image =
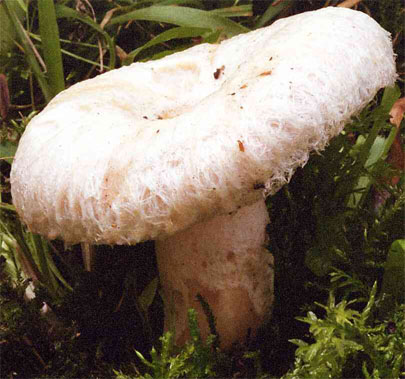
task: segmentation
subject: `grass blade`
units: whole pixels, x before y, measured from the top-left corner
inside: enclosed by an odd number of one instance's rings
[[[250,5],[244,5],[234,6],[226,8],[220,8],[209,11],[210,14],[215,14],[224,17],[251,17],[253,14],[252,7],[251,3]]]
[[[357,159],[357,163],[352,172],[354,180],[354,183],[345,204],[351,208],[361,206],[366,197],[370,187],[370,179],[362,177],[362,173],[367,166],[366,163],[370,158],[373,146],[377,140],[379,133],[387,123],[388,114],[393,105],[400,95],[399,89],[396,87],[391,88],[387,87],[384,92],[380,107],[374,112],[374,124],[361,147]],[[372,161],[376,161],[383,156],[381,151]],[[366,189],[362,193],[358,194],[356,190],[362,188]]]
[[[110,56],[109,69],[114,69],[116,61],[115,44],[113,40],[108,33],[104,31],[101,27],[88,16],[84,16],[78,12],[66,6],[60,4],[56,4],[55,7],[56,16],[59,18],[73,18],[78,20],[90,26],[91,27],[103,36],[108,46],[109,56]]]
[[[26,59],[30,66],[36,78],[44,96],[46,101],[49,102],[52,98],[52,92],[44,74],[41,69],[34,51],[32,47],[32,44],[25,29],[23,27],[15,11],[13,6],[10,4],[15,0],[4,0],[1,4],[4,8],[10,19],[20,40],[25,53]]]
[[[55,295],[56,293],[57,283],[55,279],[51,274],[50,268],[49,268],[47,256],[48,251],[46,244],[42,240],[41,236],[30,233],[27,236],[30,243],[31,250],[30,251],[33,256],[34,260],[37,264],[37,266],[42,275],[44,283],[51,293]]]
[[[61,47],[61,51],[62,55],[66,55],[76,59],[77,60],[90,64],[90,65],[98,67],[104,69],[109,69],[109,67],[105,65],[102,65],[98,62],[87,59],[83,56],[75,54],[62,48]],[[98,49],[99,48],[95,45],[84,43],[77,43],[76,45],[90,48],[94,49]],[[41,42],[41,37],[35,34],[31,33],[29,34],[31,39]],[[62,39],[60,39],[60,41],[68,44],[72,44],[72,42],[68,40]]]
[[[0,142],[0,161],[4,160],[10,164],[11,164],[14,156],[17,149],[17,146],[11,142],[6,140]]]
[[[48,73],[48,82],[53,95],[54,96],[65,88],[63,67],[61,49],[59,38],[59,31],[56,19],[54,4],[53,0],[42,0],[38,2],[38,8],[39,26],[41,37],[43,54]]]
[[[190,27],[207,28],[213,30],[220,30],[229,37],[249,31],[250,30],[224,17],[219,16],[203,10],[177,6],[151,6],[151,7],[140,9],[112,18],[107,25],[110,26],[123,23],[134,20],[143,20],[167,23],[185,27]]]
[[[197,37],[210,30],[206,28],[184,27],[175,27],[164,32],[160,34],[140,47],[132,51],[125,60],[125,64],[132,63],[137,55],[143,50],[161,43],[174,39],[184,38]]]
[[[174,5],[190,5],[196,8],[202,8],[203,6],[202,1],[200,0],[163,0],[161,1],[156,1],[155,3],[163,6]]]
[[[255,25],[254,28],[255,29],[265,26],[268,22],[275,18],[278,14],[290,5],[292,3],[289,1],[284,1],[277,3],[279,4],[273,5],[276,2],[274,1],[273,0],[273,4],[270,5],[265,12],[260,18]]]

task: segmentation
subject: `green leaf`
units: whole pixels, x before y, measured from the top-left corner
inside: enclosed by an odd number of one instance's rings
[[[140,9],[112,18],[107,25],[108,26],[125,23],[134,20],[143,20],[167,23],[185,27],[190,27],[207,28],[213,30],[220,30],[229,37],[242,33],[248,32],[248,29],[224,17],[219,16],[203,10],[177,6],[153,6],[141,9]]]
[[[200,8],[204,5],[202,5],[202,0],[158,0],[154,2],[162,6],[177,5],[190,5],[196,8]]]
[[[93,66],[96,66],[100,68],[109,69],[109,67],[105,65],[101,65],[99,62],[88,59],[85,56],[81,56],[61,48],[62,55],[63,54],[74,58],[77,60],[88,63]],[[94,49],[98,49],[98,46],[96,45],[89,44],[84,42],[80,43],[72,43],[72,41],[64,39],[61,38],[60,41],[65,43],[68,44],[79,46],[81,46]],[[32,33],[30,33],[30,37],[34,40],[41,42],[41,37]]]
[[[203,40],[202,43],[210,43],[212,44],[217,43],[221,35],[221,31],[219,30],[217,30],[210,33],[208,33],[203,36]]]
[[[219,16],[226,17],[251,17],[253,14],[252,9],[252,5],[250,4],[248,5],[243,5],[235,6],[224,8],[212,9],[214,10],[208,11],[212,14],[221,15]]]
[[[364,203],[373,181],[370,175],[359,176],[357,183],[351,196],[351,201],[349,202],[349,206],[358,206]],[[369,154],[365,163],[364,166],[367,170],[373,170],[373,166],[375,166],[379,160],[385,158],[384,156],[386,149],[387,139],[381,136],[377,136],[374,142],[369,151]],[[356,148],[360,148],[365,143],[366,139],[364,136],[360,135],[356,142]]]
[[[115,45],[113,40],[108,33],[104,31],[101,27],[88,16],[84,16],[80,13],[66,6],[59,4],[55,4],[55,10],[57,18],[73,18],[78,20],[90,26],[91,27],[103,36],[108,46],[109,53],[110,59],[109,65],[109,69],[114,69],[115,67],[116,56],[115,51]]]
[[[306,348],[306,360],[308,361],[312,361],[315,357],[319,355],[319,353],[323,350],[320,342],[316,342]]]
[[[188,312],[188,321],[190,332],[191,338],[192,336],[192,341],[196,344],[201,344],[201,336],[197,319],[197,314],[195,310],[193,309],[189,309]]]
[[[155,277],[145,288],[142,292],[142,293],[138,298],[139,303],[142,308],[144,312],[147,312],[154,299],[155,298],[158,286],[158,277]]]
[[[288,341],[300,347],[307,347],[308,345],[309,344],[299,339],[291,339]]]
[[[269,6],[265,12],[260,18],[255,25],[254,29],[256,29],[264,26],[270,21],[274,18],[283,10],[288,6],[290,5],[288,1],[282,1],[275,5],[271,4]],[[275,3],[275,1],[272,2]]]
[[[63,67],[61,49],[59,37],[59,31],[56,19],[54,1],[52,0],[42,0],[38,2],[38,10],[39,26],[45,63],[47,68],[48,80],[53,96],[60,92],[65,88]]]
[[[375,303],[375,298],[377,291],[377,281],[375,281],[371,290],[368,301],[360,316],[361,321],[364,325],[365,324],[370,315]]]
[[[385,269],[383,279],[382,291],[393,296],[393,298],[402,303],[405,302],[405,239],[397,240],[393,242],[388,253],[387,259],[385,265]]]
[[[124,63],[127,64],[132,63],[137,55],[143,50],[151,47],[161,43],[169,41],[173,39],[185,38],[196,37],[200,36],[210,30],[206,28],[184,27],[175,27],[164,32],[155,37],[140,47],[128,54],[128,57],[126,58]]]
[[[352,172],[354,180],[352,189],[349,191],[349,195],[346,200],[347,207],[355,208],[361,206],[364,202],[371,187],[369,177],[362,175],[365,169],[374,162],[374,165],[380,158],[384,160],[395,137],[396,131],[392,131],[388,138],[384,138],[384,143],[378,141],[378,135],[382,128],[387,125],[388,114],[396,100],[400,97],[400,92],[398,86],[384,88],[381,104],[372,113],[374,124],[366,138],[364,136],[360,136],[353,151],[357,150],[357,160],[356,165]],[[383,144],[382,148],[379,143]],[[360,189],[362,193],[358,193]]]
[[[149,367],[153,368],[154,366],[148,361],[146,359],[141,353],[136,350],[135,351],[135,352],[138,357],[142,362],[143,363]]]
[[[401,94],[400,88],[396,85],[392,87],[386,87],[384,90],[383,96],[381,102],[382,112],[388,114],[390,111],[396,100],[400,98]]]
[[[52,91],[40,66],[35,53],[33,49],[33,45],[26,30],[24,28],[20,21],[13,4],[15,4],[15,0],[4,0],[0,4],[3,8],[7,14],[8,18],[12,21],[15,31],[20,41],[24,51],[26,59],[32,70],[36,78],[44,96],[48,103],[52,98]]]
[[[4,159],[7,162],[11,164],[17,149],[17,145],[7,140],[3,140],[5,141],[0,142],[0,160]]]
[[[9,276],[13,281],[18,281],[18,279],[21,275],[21,265],[17,258],[16,260],[16,255],[13,251],[15,248],[15,241],[9,236],[5,233],[0,232],[0,254],[5,260],[4,266],[4,270]]]
[[[369,155],[365,164],[365,167],[368,168],[372,166],[376,163],[377,163],[379,159],[383,156],[386,138],[379,136],[378,135],[372,146],[370,150]]]
[[[11,51],[15,46],[14,41],[17,36],[15,28],[13,26],[13,22],[6,12],[5,5],[0,5],[0,56],[4,56]],[[18,2],[12,1],[7,5],[13,9],[17,17],[20,21],[23,19],[24,13],[20,6]]]
[[[318,320],[318,319],[314,312],[310,311],[309,311],[307,315],[308,319],[309,319],[313,322],[319,321]]]
[[[343,358],[345,355],[345,351],[343,342],[340,338],[332,337],[331,342],[334,345],[337,352],[340,357]]]

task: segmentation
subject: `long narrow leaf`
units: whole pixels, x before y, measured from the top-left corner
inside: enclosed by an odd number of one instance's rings
[[[157,0],[159,1],[155,1],[155,3],[163,6],[174,5],[190,5],[197,8],[202,8],[203,6],[203,4],[201,0]]]
[[[0,227],[0,256],[4,258],[5,260],[3,271],[14,281],[17,281],[21,276],[22,272],[21,265],[17,258],[15,251],[15,240],[6,235],[6,234],[2,232]]]
[[[27,33],[24,29],[16,14],[12,5],[9,5],[15,0],[4,0],[1,4],[4,8],[9,17],[12,21],[17,34],[24,50],[25,55],[28,62],[36,78],[44,96],[48,103],[52,98],[52,92],[50,87],[46,79],[44,74],[41,69],[34,52],[29,42],[29,38]]]
[[[280,12],[284,10],[287,6],[291,5],[291,1],[283,1],[275,5],[271,4],[260,18],[255,25],[254,29],[256,29],[264,26],[270,21],[276,17]],[[275,1],[272,2],[275,3]]]
[[[215,14],[224,17],[250,17],[253,15],[252,6],[250,3],[249,5],[231,6],[233,7],[223,8],[214,9],[208,12],[211,14]]]
[[[388,87],[384,90],[383,99],[382,97],[381,105],[375,113],[374,122],[373,126],[363,144],[362,145],[357,158],[357,164],[352,173],[354,178],[356,178],[353,184],[352,190],[346,200],[346,205],[352,208],[360,206],[365,199],[369,188],[368,181],[363,183],[361,183],[363,176],[361,176],[362,171],[363,171],[367,161],[370,157],[372,148],[376,141],[379,133],[383,127],[387,124],[386,121],[389,112],[393,105],[400,95],[399,89],[395,87],[392,88]],[[366,190],[360,195],[354,195],[359,188],[365,188]]]
[[[85,58],[76,54],[72,53],[69,51],[62,49],[61,48],[61,52],[66,55],[76,59],[79,61],[81,61],[100,68],[107,69],[111,69],[111,65],[107,66],[106,65],[102,65],[98,62],[93,61]]]
[[[102,35],[107,43],[110,59],[109,65],[109,69],[114,69],[116,60],[115,45],[113,40],[108,33],[104,31],[101,27],[88,16],[84,16],[78,12],[66,6],[60,4],[56,4],[55,7],[56,16],[59,18],[73,18],[78,20],[88,25]]]
[[[153,6],[137,10],[112,18],[107,25],[110,26],[123,23],[134,20],[143,20],[167,23],[185,27],[192,27],[207,28],[213,30],[220,30],[229,37],[249,31],[250,30],[226,18],[212,14],[207,11],[185,7],[177,6]]]
[[[65,280],[55,264],[49,250],[48,243],[44,238],[29,232],[25,233],[21,225],[12,233],[0,218],[0,230],[3,239],[7,238],[7,243],[14,251],[13,255],[22,266],[26,276],[38,281],[47,286],[51,293],[56,296],[60,287],[59,281],[69,290],[72,290],[71,286]]]
[[[17,36],[13,22],[8,15],[6,11],[5,6],[0,5],[0,55],[3,56],[11,51],[15,47],[14,42]],[[13,7],[14,10],[19,19],[22,20],[24,16],[24,11],[20,7],[18,2],[14,1],[15,2],[9,2],[7,5]]]
[[[5,160],[9,163],[11,164],[17,148],[16,144],[13,143],[7,140],[0,142],[0,160]]]
[[[72,287],[69,284],[63,277],[61,273],[56,266],[53,259],[49,259],[51,260],[48,260],[49,267],[56,279],[57,278],[68,290],[72,291]]]
[[[195,37],[200,36],[206,32],[210,30],[206,28],[179,27],[177,27],[168,30],[160,34],[140,47],[128,54],[128,56],[125,61],[125,63],[132,63],[137,55],[143,50],[164,42],[174,39]]]
[[[51,293],[55,295],[58,285],[54,277],[51,272],[48,262],[50,257],[49,256],[48,249],[42,238],[38,235],[30,233],[26,235],[31,243],[31,254],[34,255],[34,259],[37,263],[43,279],[44,283]]]
[[[105,65],[101,66],[99,62],[96,62],[79,55],[73,53],[62,48],[61,49],[61,53],[68,56],[75,58],[77,60],[105,69],[109,69],[109,67]],[[98,49],[98,46],[81,42],[83,43],[77,43],[77,45],[85,47],[90,48]],[[32,39],[40,42],[41,41],[41,37],[35,34],[31,33],[29,34]],[[59,40],[62,42],[72,44],[72,41],[61,39]]]
[[[2,202],[0,202],[0,209],[3,209],[9,211],[16,212],[16,210],[14,206],[10,204]]]
[[[38,268],[36,263],[32,256],[29,248],[23,235],[22,226],[20,226],[20,229],[16,230],[10,237],[16,240],[14,248],[15,252],[18,256],[18,259],[22,265],[25,273],[27,276],[39,281],[44,282],[41,272]]]
[[[48,73],[49,84],[53,95],[54,96],[65,88],[63,67],[61,49],[59,38],[59,31],[56,19],[54,4],[54,0],[42,0],[38,2],[38,8],[39,26],[41,37],[43,54]]]

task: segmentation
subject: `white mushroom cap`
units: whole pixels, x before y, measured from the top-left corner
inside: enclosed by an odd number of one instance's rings
[[[262,183],[267,194],[273,193],[289,180],[296,168],[305,164],[310,152],[322,150],[331,138],[339,133],[346,122],[369,102],[380,88],[393,84],[396,78],[394,57],[390,35],[365,13],[341,8],[326,8],[279,20],[269,27],[234,37],[217,45],[204,44],[153,62],[132,64],[77,84],[55,97],[42,113],[31,121],[22,137],[12,166],[11,179],[13,201],[20,216],[32,231],[53,238],[59,237],[70,243],[82,242],[120,244],[132,244],[145,240],[169,236],[194,224],[254,203],[263,196]]]

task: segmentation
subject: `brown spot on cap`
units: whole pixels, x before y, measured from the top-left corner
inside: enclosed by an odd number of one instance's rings
[[[218,77],[220,77],[222,73],[225,68],[225,66],[223,65],[219,68],[217,68],[217,69],[214,73],[213,75],[216,80],[220,78]]]
[[[272,72],[273,71],[270,70],[262,72],[259,76],[268,76],[272,74]]]

